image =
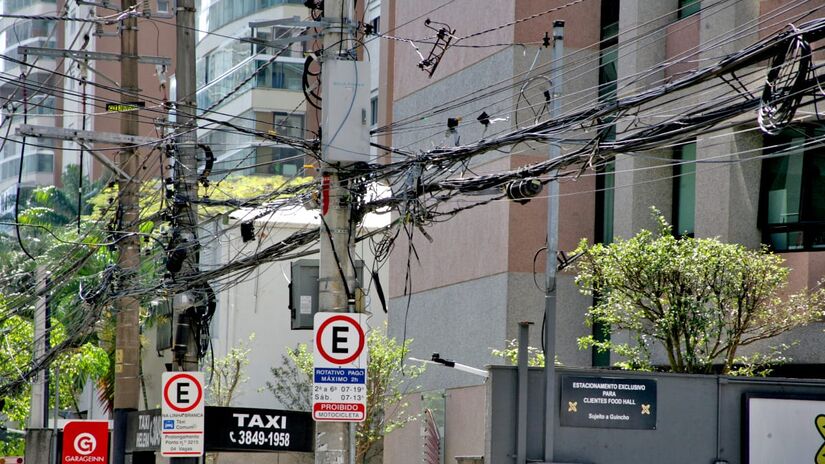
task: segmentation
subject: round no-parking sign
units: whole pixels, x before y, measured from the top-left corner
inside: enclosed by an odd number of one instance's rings
[[[353,363],[365,352],[366,337],[360,323],[360,314],[319,313],[329,315],[325,317],[317,318],[321,320],[319,325],[315,325],[316,329],[315,345],[316,353],[322,358],[322,363],[326,362],[333,366],[340,366]]]
[[[199,381],[195,376],[189,373],[182,372],[180,373],[172,373],[164,383],[163,394],[164,403],[172,410],[181,413],[189,412],[202,405],[203,395],[203,391],[202,380]]]

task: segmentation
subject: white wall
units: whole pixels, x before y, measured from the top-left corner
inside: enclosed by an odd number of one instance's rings
[[[290,273],[290,262],[284,261],[261,265],[244,278],[242,282],[220,293],[217,312],[213,321],[213,347],[216,359],[223,356],[233,347],[245,342],[252,348],[246,373],[250,378],[240,389],[234,406],[275,408],[282,407],[265,387],[267,381],[272,379],[270,369],[281,364],[281,357],[287,347],[294,347],[299,343],[312,343],[312,330],[290,331],[290,313],[288,309],[288,281]],[[298,231],[317,226],[317,213],[300,209],[292,213],[280,214],[272,221],[265,222],[259,221],[255,224],[257,240],[243,244],[237,227],[221,239],[217,251],[219,262],[225,263],[239,256],[251,255],[256,251],[281,240]],[[385,316],[373,288],[366,309],[375,315],[368,321],[369,327],[384,330]],[[355,259],[363,259],[367,269],[371,269],[374,261],[365,242],[357,245]],[[387,272],[383,270],[381,279],[386,287]],[[251,334],[255,334],[254,340],[249,344],[248,339]],[[221,227],[228,228],[233,221]],[[308,258],[318,258],[316,254]]]

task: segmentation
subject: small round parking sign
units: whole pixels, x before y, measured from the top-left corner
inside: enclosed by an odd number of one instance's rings
[[[203,388],[200,382],[193,375],[186,373],[179,373],[171,376],[165,383],[163,391],[163,398],[168,407],[177,412],[188,412],[198,407],[203,399]]]
[[[336,314],[323,320],[318,327],[316,333],[315,347],[317,351],[324,360],[334,365],[342,365],[349,364],[357,360],[364,350],[366,341],[364,332],[356,317],[346,314]]]

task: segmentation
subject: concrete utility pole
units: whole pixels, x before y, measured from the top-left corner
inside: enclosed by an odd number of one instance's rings
[[[322,171],[324,190],[328,189],[328,207],[323,213],[320,234],[319,294],[319,310],[326,312],[351,312],[354,308],[354,301],[350,300],[355,292],[355,273],[349,256],[355,234],[350,219],[350,209],[349,194],[340,179],[338,169],[333,166],[327,166]],[[316,422],[316,441],[315,464],[349,464],[354,457],[354,434],[350,434],[350,427],[346,422]],[[321,67],[321,79],[329,79],[324,70],[329,61],[338,58],[338,50],[347,50],[349,46],[349,32],[344,23],[353,15],[353,5],[351,0],[324,0],[324,19],[332,23],[326,26],[324,34],[324,52]],[[323,146],[322,159],[326,161],[328,148]],[[322,94],[325,102],[330,99]],[[329,110],[325,105],[322,111]]]
[[[139,367],[140,358],[139,321],[139,302],[135,297],[125,296],[116,299],[115,306],[117,312],[116,329],[113,449],[113,464],[124,464],[127,414],[138,409],[140,390]],[[119,252],[118,265],[121,272],[121,282],[126,283],[137,277],[140,263],[140,240],[136,233],[140,211],[139,200],[139,161],[137,151],[132,147],[126,146],[118,154],[118,164],[127,177],[118,174],[119,196],[119,230],[121,235],[117,236]],[[138,76],[138,53],[137,20],[133,15],[122,20],[121,41],[121,102],[137,101],[139,97]],[[139,131],[137,111],[121,113],[121,133],[128,135],[137,135]],[[136,0],[124,0],[121,7],[126,10],[136,5]]]
[[[47,419],[49,411],[48,401],[49,395],[48,370],[44,369],[38,372],[32,383],[29,421],[28,428],[33,429],[47,428]],[[33,335],[34,343],[33,360],[40,361],[49,349],[47,341],[49,328],[47,295],[43,294],[36,302],[34,313]],[[36,271],[37,291],[42,292],[47,285],[47,271],[45,265],[38,265]]]
[[[547,245],[546,270],[545,329],[545,416],[544,459],[546,463],[553,463],[554,449],[555,410],[556,400],[555,358],[556,306],[556,279],[558,244],[559,187],[556,181],[548,182]],[[560,102],[563,86],[563,63],[564,47],[563,43],[564,29],[564,21],[555,21],[553,29],[553,46],[551,70],[551,86],[552,103],[550,115],[551,119],[559,117],[561,108]],[[553,159],[561,156],[561,148],[559,143],[549,142],[549,158]],[[551,179],[557,174],[555,170],[550,173]]]
[[[195,34],[195,16],[196,12],[194,0],[178,0],[176,12],[177,37],[176,88],[176,126],[179,134],[176,139],[175,184],[174,221],[181,238],[177,243],[177,247],[183,248],[186,252],[181,268],[177,274],[178,278],[191,277],[199,272],[199,248],[197,236],[197,212],[195,204],[198,195],[197,172],[196,95],[195,52],[196,39]],[[198,334],[195,330],[194,308],[205,296],[197,292],[184,299],[181,294],[175,296],[173,306],[176,323],[173,345],[173,370],[178,371],[195,371],[199,370],[198,347]],[[173,464],[196,464],[200,459],[196,457],[176,458],[169,459]]]

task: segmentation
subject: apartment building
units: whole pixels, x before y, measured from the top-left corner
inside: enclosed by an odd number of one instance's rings
[[[17,51],[19,46],[120,53],[119,32],[116,25],[97,26],[88,22],[5,18],[0,21],[0,48],[9,59],[0,62],[3,79],[0,89],[0,96],[4,101],[11,97],[12,104],[3,109],[2,119],[11,119],[9,134],[11,139],[3,145],[0,167],[0,213],[13,212],[22,151],[23,155],[22,188],[31,188],[44,185],[61,185],[61,175],[67,166],[82,164],[84,174],[93,179],[108,175],[108,170],[87,151],[74,142],[43,138],[28,138],[24,152],[21,145],[22,138],[15,135],[15,129],[24,122],[33,125],[114,132],[120,132],[120,115],[106,111],[106,102],[121,102],[119,91],[120,62],[104,60],[82,60],[51,56],[25,56]],[[171,66],[139,65],[139,81],[149,109],[140,113],[140,135],[157,136],[156,120],[165,118],[158,104],[169,96],[168,76],[174,72],[175,49],[159,46],[175,40],[174,20],[168,0],[153,0],[141,6],[148,16],[139,21],[139,53],[143,56],[163,56],[171,61]],[[117,12],[118,5],[58,0],[14,0],[1,3],[3,13],[28,16],[64,16],[82,18],[110,15]],[[114,157],[117,151],[98,143],[85,148],[99,148],[98,156]],[[28,91],[24,93],[21,85],[25,81]],[[33,66],[24,66],[17,61],[23,61]]]
[[[397,123],[383,143],[411,151],[469,143],[549,118],[540,95],[549,88],[551,49],[543,46],[545,33],[552,37],[553,21],[565,21],[561,116],[671,82],[788,26],[825,16],[822,1],[696,0],[616,0],[484,2],[432,1],[385,5],[382,19],[391,36],[382,43],[388,106],[380,125]],[[802,108],[791,129],[773,137],[760,132],[754,112],[737,118],[729,124],[655,150],[622,154],[597,170],[587,169],[560,182],[559,249],[570,253],[581,239],[606,242],[655,226],[649,209],[656,206],[680,233],[738,243],[754,248],[764,244],[782,254],[791,270],[791,291],[814,285],[824,276],[818,173],[822,149],[804,142],[821,133],[814,108]],[[519,321],[533,321],[530,344],[540,347],[544,306],[543,276],[547,210],[544,197],[523,204],[500,200],[463,212],[428,229],[431,240],[419,234],[413,239],[415,256],[408,256],[406,244],[397,246],[391,258],[389,334],[413,339],[411,357],[428,358],[431,353],[477,367],[504,361],[490,353],[516,337]],[[617,357],[577,348],[576,338],[604,331],[585,325],[584,313],[593,300],[579,292],[569,268],[557,276],[557,360],[568,366],[609,366]],[[675,115],[687,106],[738,90],[718,83],[693,88],[617,122],[605,139],[619,139],[631,128]],[[798,341],[785,352],[793,361],[778,372],[787,375],[813,375],[822,358],[816,346],[823,327],[817,324],[770,341],[760,347]],[[475,157],[467,176],[503,171],[548,159],[547,145],[529,142]],[[432,77],[418,68],[422,58],[406,39],[416,39],[425,58],[434,34],[432,27],[453,30],[454,46],[447,47]],[[424,390],[478,385],[483,379],[449,369],[430,369],[420,381]],[[746,91],[759,95],[764,84],[765,66],[754,66],[743,80]],[[594,134],[583,127],[564,133],[563,153],[568,153]],[[764,145],[766,154],[777,147],[799,146],[791,155],[762,159]],[[486,126],[477,119],[484,111],[493,122]],[[453,131],[448,126],[448,118],[460,121]]]

